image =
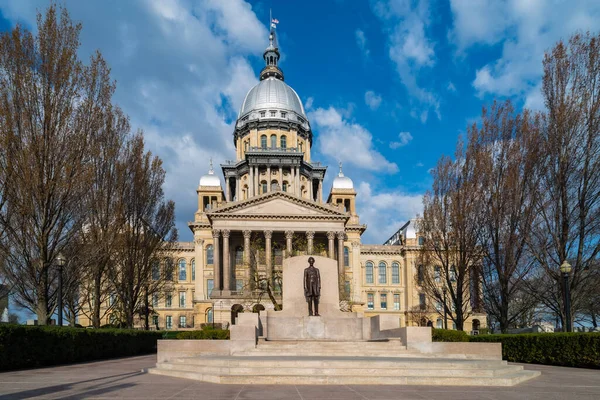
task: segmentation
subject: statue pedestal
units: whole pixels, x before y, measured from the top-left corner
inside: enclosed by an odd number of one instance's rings
[[[282,303],[283,311],[267,311],[266,316],[266,340],[361,340],[369,338],[370,323],[368,318],[353,312],[342,312],[339,308],[339,295],[337,262],[329,258],[314,256],[315,262],[315,267],[319,269],[321,280],[321,293],[319,305],[320,317],[314,316],[308,316],[308,305],[304,296],[304,269],[308,267],[308,255],[285,259],[283,265],[283,281],[282,286],[283,294]]]

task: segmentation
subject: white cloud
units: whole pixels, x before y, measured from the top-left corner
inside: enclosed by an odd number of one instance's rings
[[[449,82],[446,88],[449,92],[455,93],[457,90],[454,84],[452,83],[454,82]]]
[[[427,35],[427,30],[430,23],[430,13],[428,1],[412,2],[405,2],[389,0],[374,2],[374,12],[383,22],[388,35],[389,57],[394,62],[401,81],[406,88],[411,97],[412,109],[411,115],[416,116],[423,122],[427,122],[429,111],[433,111],[440,119],[440,103],[437,94],[429,90],[424,89],[418,82],[418,78],[428,67],[432,67],[435,63],[434,45]]]
[[[378,109],[382,101],[382,97],[374,92],[372,91],[367,91],[365,94],[365,102],[369,107],[372,111]]]
[[[389,161],[374,148],[372,134],[362,126],[345,119],[342,111],[330,106],[328,109],[319,108],[309,113],[309,117],[318,129],[318,148],[320,153],[333,159],[338,160],[365,170],[393,173],[398,171],[397,165]]]
[[[306,101],[304,106],[305,110],[311,110],[313,105],[314,99],[313,97],[308,97]]]
[[[380,192],[374,194],[370,184],[362,180],[356,188],[357,194],[357,210],[362,223],[366,223],[369,227],[363,236],[363,243],[382,243],[398,230],[403,223],[419,214],[422,214],[422,194],[406,194],[398,191]]]
[[[421,162],[419,162],[415,164],[415,166],[420,168],[424,166],[425,165]]]
[[[512,0],[502,2],[490,0],[473,1],[459,0],[451,0],[451,8],[453,15],[454,25],[449,37],[455,42],[459,55],[475,45],[502,45],[502,55],[496,60],[477,69],[473,85],[480,97],[489,94],[503,96],[518,96],[529,97],[530,105],[535,99],[534,89],[539,83],[542,73],[542,63],[544,52],[552,47],[560,39],[566,39],[576,31],[597,30],[600,17],[600,2],[595,0],[567,1],[551,1],[535,0],[530,1]]]
[[[208,169],[208,160],[211,156],[218,163],[235,156],[232,140],[233,122],[244,95],[257,81],[248,59],[261,54],[267,44],[268,32],[256,17],[249,4],[241,0],[218,0],[124,1],[115,0],[95,1],[64,0],[72,19],[82,23],[80,57],[86,61],[95,49],[100,49],[112,69],[112,78],[118,82],[114,100],[131,116],[132,127],[144,129],[149,150],[163,159],[167,175],[165,187],[166,197],[176,201],[177,223],[181,239],[189,240],[190,236],[187,222],[196,210],[197,202],[195,190],[199,179]],[[35,28],[36,9],[46,10],[48,0],[6,0],[2,2],[3,17],[13,21],[21,21]]]
[[[357,29],[355,32],[355,37],[357,45],[365,57],[369,57],[370,52],[368,45],[367,39],[363,30]]]
[[[410,132],[400,132],[398,136],[399,140],[397,141],[390,142],[389,147],[392,149],[396,149],[400,147],[402,147],[408,144],[413,138]]]

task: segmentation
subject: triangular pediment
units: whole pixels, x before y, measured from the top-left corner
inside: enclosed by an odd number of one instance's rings
[[[267,216],[271,215],[284,216],[300,216],[313,217],[317,216],[330,217],[346,217],[345,213],[327,204],[319,204],[282,192],[272,192],[240,202],[230,204],[213,211],[210,215],[216,217],[220,215],[258,215]]]

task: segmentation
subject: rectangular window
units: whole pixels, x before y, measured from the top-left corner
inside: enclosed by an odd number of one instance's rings
[[[183,259],[179,261],[179,273],[178,280],[181,281],[185,281],[187,278],[186,263]]]
[[[179,294],[179,307],[181,308],[185,308],[186,306],[186,292],[184,291],[180,291]]]
[[[441,312],[443,309],[442,303],[438,301],[436,301],[435,305],[436,311]]]
[[[350,295],[350,291],[351,287],[350,285],[350,281],[345,281],[344,286],[344,291],[346,295]]]
[[[394,310],[400,310],[400,294],[395,294],[393,295],[394,303]]]
[[[159,326],[159,319],[158,315],[154,315],[152,319],[152,323],[154,327],[158,330],[159,329],[158,324]]]
[[[207,296],[209,296],[210,297],[214,288],[214,280],[212,279],[208,279],[207,282]]]
[[[152,264],[152,279],[155,280],[159,280],[160,278],[160,265],[158,261],[153,261]]]
[[[179,325],[180,328],[185,328],[187,327],[186,322],[186,316],[180,316]]]
[[[158,294],[153,294],[152,297],[152,304],[155,309],[156,307],[157,309],[159,300],[158,298]]]
[[[453,265],[450,270],[450,279],[452,282],[456,282],[456,278],[457,274],[456,267]]]
[[[236,279],[236,291],[241,292],[243,289],[243,283],[244,283],[243,279]]]
[[[276,117],[276,111],[270,111],[271,118],[272,117]]]
[[[392,284],[399,284],[400,282],[399,265],[397,262],[393,262],[395,263],[392,263]]]
[[[423,283],[424,279],[424,268],[422,265],[418,265],[417,270],[417,276],[418,284],[420,285]]]
[[[420,293],[419,296],[419,303],[421,310],[425,310],[426,308],[426,296],[424,293]]]
[[[172,260],[168,259],[166,259],[165,262],[165,277],[167,281],[172,281],[173,279],[173,272],[174,274],[173,268],[173,264]]]
[[[168,315],[166,317],[166,329],[172,329],[172,316]]]
[[[374,308],[374,294],[372,293],[368,293],[367,296],[367,307],[369,310],[373,310]]]
[[[265,117],[266,113],[265,111],[261,111],[260,113],[260,117],[263,118]]]
[[[380,297],[380,305],[381,309],[387,309],[387,294],[381,294]]]
[[[281,112],[281,116],[282,118],[286,118],[287,113],[285,112]]]
[[[111,293],[109,297],[109,306],[113,306],[116,302],[116,295],[115,293]]]
[[[165,297],[165,307],[171,307],[172,305],[172,295],[171,293],[167,293]]]
[[[191,264],[191,277],[192,281],[195,281],[195,261],[196,260],[192,259]]]
[[[434,269],[434,279],[436,283],[440,283],[441,281],[441,267],[437,266],[435,266]]]

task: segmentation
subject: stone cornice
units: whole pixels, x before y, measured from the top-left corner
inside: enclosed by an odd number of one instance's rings
[[[345,216],[329,215],[285,215],[263,214],[216,214],[209,217],[214,220],[237,220],[241,219],[260,220],[268,221],[271,220],[300,220],[339,221],[343,221],[347,219]]]

